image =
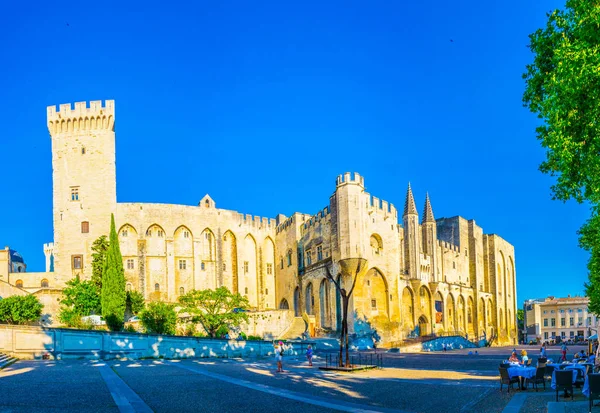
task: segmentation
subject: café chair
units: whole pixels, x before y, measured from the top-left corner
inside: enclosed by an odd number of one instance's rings
[[[535,376],[532,378],[527,380],[527,385],[528,387],[529,383],[533,383],[533,385],[537,393],[537,385],[542,383],[545,391],[545,367],[537,367]]]
[[[574,397],[573,387],[573,383],[572,381],[573,375],[571,370],[557,370],[553,373],[555,374],[556,394],[556,400],[558,403],[558,394],[560,390],[564,390],[566,394],[566,392],[570,390],[571,394],[572,401]]]
[[[500,367],[499,370],[500,375],[501,387],[500,389],[502,393],[503,385],[506,384],[508,389],[506,393],[509,393],[511,388],[512,388],[512,385],[516,383],[519,384],[519,378],[515,377],[511,379],[508,373],[508,369]]]
[[[600,374],[591,374],[588,376],[589,384],[589,412],[591,413],[594,400],[600,400]]]

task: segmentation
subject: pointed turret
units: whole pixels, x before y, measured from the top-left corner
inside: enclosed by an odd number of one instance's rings
[[[425,223],[431,222],[435,222],[435,220],[432,209],[429,196],[427,192],[426,197],[426,199],[423,214],[422,222]]]
[[[403,216],[405,216],[409,214],[413,214],[418,215],[417,211],[416,206],[411,188],[410,184],[409,182],[408,186],[405,204]]]

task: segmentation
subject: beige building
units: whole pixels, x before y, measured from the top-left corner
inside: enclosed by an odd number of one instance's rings
[[[224,286],[247,297],[256,310],[287,309],[299,316],[305,313],[316,332],[337,330],[340,324],[340,303],[333,283],[325,279],[325,266],[337,275],[342,261],[351,258],[365,258],[369,266],[359,276],[351,305],[352,331],[376,330],[385,341],[401,340],[409,335],[459,331],[472,337],[497,337],[497,343],[516,343],[516,280],[514,247],[496,234],[485,234],[475,221],[458,217],[436,219],[428,196],[420,220],[410,185],[401,216],[392,203],[379,199],[366,192],[364,178],[357,173],[340,175],[335,182],[332,195],[322,210],[315,214],[295,213],[291,216],[278,215],[275,219],[257,217],[219,208],[208,194],[195,205],[179,205],[117,202],[115,155],[115,101],[97,102],[84,102],[48,107],[47,116],[52,145],[54,241],[53,248],[54,266],[50,287],[61,287],[76,274],[88,279],[91,275],[91,244],[101,235],[108,234],[111,212],[115,215],[128,288],[138,290],[148,298],[173,301],[190,290]]]
[[[547,342],[557,341],[558,336],[562,340],[573,340],[577,338],[582,339],[589,337],[590,333],[595,334],[598,330],[598,318],[588,310],[589,298],[585,297],[569,297],[563,298],[549,297],[545,299],[529,300],[525,301],[524,308],[524,314],[527,333],[526,341],[536,340],[540,342]]]

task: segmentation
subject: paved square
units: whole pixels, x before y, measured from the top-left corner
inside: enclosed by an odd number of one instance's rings
[[[414,413],[419,412],[546,412],[548,402],[555,400],[555,394],[547,383],[547,390],[536,392],[532,389],[508,393],[499,391],[498,364],[510,354],[511,348],[480,349],[478,355],[468,355],[466,350],[442,353],[402,354],[384,353],[384,369],[353,373],[337,373],[318,369],[324,362],[324,354],[318,352],[312,369],[303,358],[287,358],[284,363],[285,373],[277,373],[274,360],[209,359],[121,361],[20,361],[0,372],[0,411],[20,412],[63,411],[186,412],[324,412],[333,411]],[[576,400],[585,401],[580,390],[576,390]],[[576,412],[581,403],[574,403],[570,411]],[[551,348],[550,357],[558,355],[558,349]],[[524,347],[534,354],[538,348]]]

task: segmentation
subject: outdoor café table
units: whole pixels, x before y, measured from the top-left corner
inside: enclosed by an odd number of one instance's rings
[[[521,384],[520,388],[524,388],[523,386],[522,379],[530,379],[534,377],[536,373],[536,367],[528,367],[514,366],[507,369],[510,378],[519,377]]]

